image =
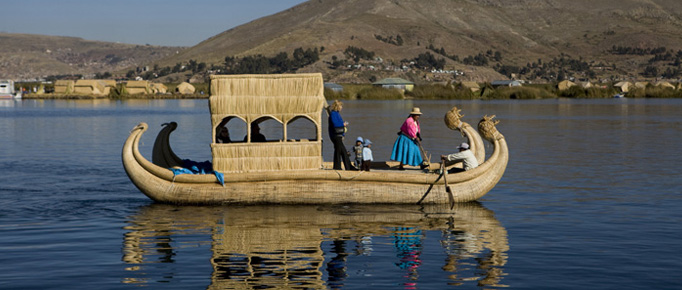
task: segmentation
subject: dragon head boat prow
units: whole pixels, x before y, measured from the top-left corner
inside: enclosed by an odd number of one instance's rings
[[[485,115],[482,120],[478,124],[478,130],[481,136],[487,140],[491,142],[504,138],[504,136],[500,133],[498,131],[495,126],[499,123],[499,120],[492,120],[497,116],[493,115],[491,116]]]

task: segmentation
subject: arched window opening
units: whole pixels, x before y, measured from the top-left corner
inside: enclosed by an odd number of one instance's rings
[[[317,127],[313,121],[306,117],[302,116],[297,116],[287,123],[287,139],[290,141],[299,141],[304,140],[313,141],[317,141],[318,138],[317,133]]]
[[[242,143],[246,137],[247,133],[247,127],[246,122],[239,118],[234,116],[230,116],[223,119],[218,125],[215,129],[215,136],[214,143]]]
[[[266,142],[279,141],[284,139],[284,135],[282,123],[271,117],[261,117],[251,122],[251,142]],[[246,137],[242,140],[246,141]]]

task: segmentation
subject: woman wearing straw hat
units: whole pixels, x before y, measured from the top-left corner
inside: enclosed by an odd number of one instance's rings
[[[423,161],[420,150],[417,142],[421,141],[419,119],[421,115],[420,108],[414,107],[410,113],[409,117],[405,120],[400,129],[399,135],[394,144],[391,156],[391,160],[398,161],[400,162],[399,170],[404,170],[404,165],[406,164],[412,166],[420,166]]]
[[[337,170],[341,170],[341,161],[343,163],[345,170],[349,170],[354,169],[351,165],[348,152],[343,142],[346,130],[347,122],[344,122],[340,114],[343,105],[341,101],[335,100],[333,104],[329,108],[329,134],[334,146],[333,169]]]

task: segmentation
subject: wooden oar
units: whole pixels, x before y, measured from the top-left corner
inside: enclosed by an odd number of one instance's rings
[[[441,172],[437,179],[431,184],[425,193],[420,199],[417,203],[417,205],[421,204],[421,203],[425,198],[437,182],[442,178],[444,174],[443,167],[443,163],[441,163]]]
[[[455,202],[454,201],[454,197],[452,192],[447,182],[447,168],[445,168],[445,160],[442,160],[441,163],[443,168],[443,172],[445,187],[447,193],[448,193],[450,205],[450,208],[453,209],[454,207]]]
[[[423,161],[422,164],[423,166],[426,162],[426,164],[430,164],[430,159],[431,158],[427,157],[427,153],[424,149],[422,145],[420,140],[417,137],[416,139],[417,143],[420,149],[420,151],[422,154]]]

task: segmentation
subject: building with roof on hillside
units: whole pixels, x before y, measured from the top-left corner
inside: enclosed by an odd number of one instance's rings
[[[372,83],[372,85],[377,86],[379,86],[383,88],[392,89],[397,89],[403,91],[412,91],[414,88],[414,83],[410,81],[400,78],[386,78],[379,81]]]
[[[522,85],[521,81],[515,80],[494,80],[496,81],[492,81],[491,84],[494,87],[505,87],[503,86],[509,87],[513,87],[522,86]]]
[[[338,84],[329,82],[325,82],[324,84],[324,88],[327,89],[329,89],[335,92],[342,92],[343,90],[343,86]]]

